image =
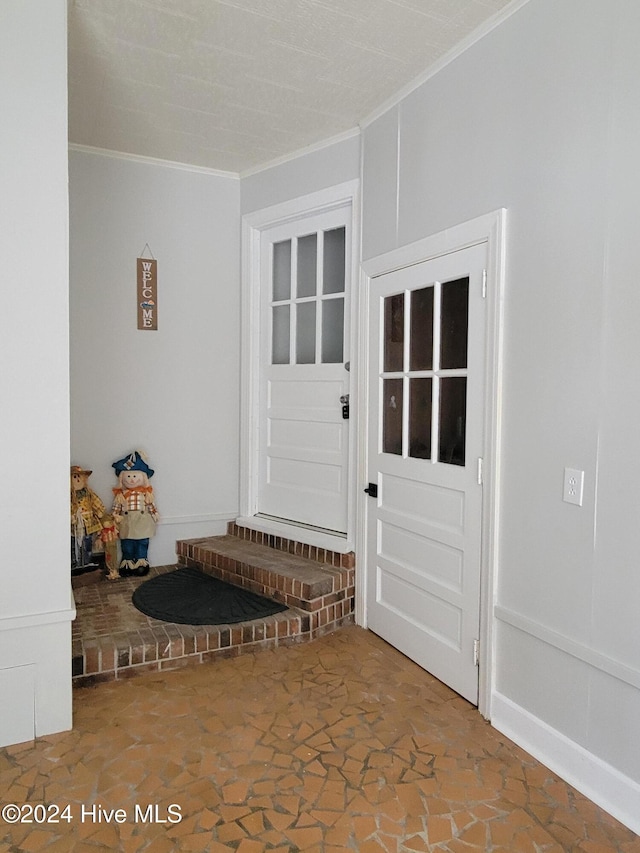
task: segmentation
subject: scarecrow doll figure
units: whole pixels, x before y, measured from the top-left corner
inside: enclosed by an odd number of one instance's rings
[[[119,487],[113,489],[114,499],[112,512],[118,531],[121,547],[120,576],[125,577],[136,575],[143,576],[149,573],[149,563],[147,558],[149,539],[154,535],[158,514],[154,501],[153,490],[148,481],[155,474],[138,451],[135,451],[112,465],[118,476]]]
[[[92,472],[77,465],[71,467],[70,472],[71,548],[71,568],[76,570],[95,565],[92,561],[92,555],[95,537],[102,529],[103,525],[102,520],[105,513],[105,507],[101,500],[88,486],[88,479]]]

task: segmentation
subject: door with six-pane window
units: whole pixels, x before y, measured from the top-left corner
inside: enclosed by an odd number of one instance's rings
[[[477,639],[479,635],[482,508],[482,460],[484,412],[485,306],[482,287],[487,248],[482,244],[374,278],[371,283],[369,391],[370,411],[368,459],[367,620],[369,627],[471,702],[478,702]]]
[[[262,308],[261,342],[262,355],[259,422],[260,438],[259,514],[339,533],[347,531],[348,441],[348,401],[344,400],[349,393],[348,344],[350,206],[345,206],[263,231],[261,249]]]

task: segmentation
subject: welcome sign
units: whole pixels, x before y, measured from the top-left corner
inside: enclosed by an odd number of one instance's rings
[[[137,257],[137,301],[138,305],[137,312],[137,329],[142,330],[157,330],[157,316],[158,312],[157,297],[157,261]]]

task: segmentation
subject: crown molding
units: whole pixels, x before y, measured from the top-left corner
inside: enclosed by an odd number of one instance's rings
[[[226,171],[173,161],[105,149],[73,143],[69,143],[69,151],[92,154],[151,165],[160,166],[212,176],[238,180],[241,175],[237,172]]]
[[[482,24],[443,56],[410,82],[403,87],[369,114],[360,122],[359,126],[362,131],[391,109],[399,104],[409,95],[455,60],[527,4],[531,0],[514,0]]]
[[[325,139],[287,154],[263,164],[244,170],[240,172],[240,178],[242,179],[270,169],[296,159],[304,155],[312,153],[350,139],[359,136],[360,132],[359,126]]]

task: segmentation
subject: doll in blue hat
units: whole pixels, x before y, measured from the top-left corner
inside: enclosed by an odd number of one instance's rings
[[[112,464],[118,477],[119,486],[113,489],[114,499],[112,512],[117,526],[122,552],[119,567],[120,576],[125,577],[136,575],[143,576],[149,573],[149,563],[147,557],[150,538],[154,535],[158,514],[154,501],[153,489],[148,482],[154,473],[140,452],[134,452]]]

